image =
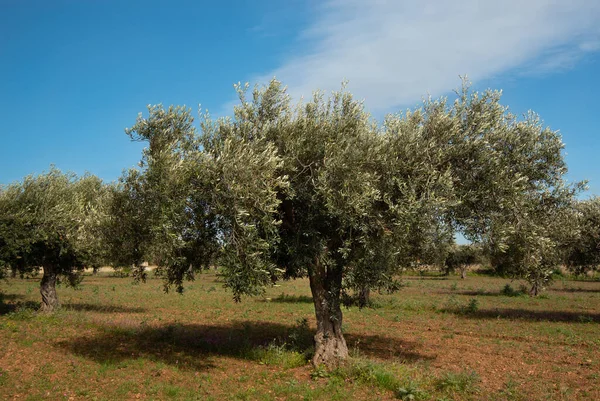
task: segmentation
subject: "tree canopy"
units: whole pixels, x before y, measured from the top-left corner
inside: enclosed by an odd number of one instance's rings
[[[87,266],[92,267],[100,263],[103,255],[103,246],[100,233],[105,213],[106,189],[101,180],[93,175],[78,177],[73,174],[66,174],[53,167],[49,172],[35,176],[29,176],[2,189],[0,194],[0,263],[3,269],[12,269],[22,274],[31,273],[42,267],[44,273],[41,283],[42,309],[50,311],[59,305],[55,287],[56,281],[65,278],[71,284],[77,284],[80,278],[78,272]]]
[[[567,266],[576,274],[584,274],[590,271],[597,270],[600,266],[600,197],[594,197],[590,199],[579,201],[575,204],[575,209],[577,213],[576,220],[579,230],[579,235],[567,251]]]

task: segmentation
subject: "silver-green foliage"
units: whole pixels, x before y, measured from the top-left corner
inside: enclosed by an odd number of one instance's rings
[[[4,187],[0,193],[0,263],[4,269],[10,268],[22,274],[30,273],[41,267],[67,279],[75,284],[78,279],[77,272],[84,267],[94,267],[102,263],[103,249],[101,229],[106,213],[107,190],[100,179],[92,175],[78,177],[73,174],[63,173],[52,166],[49,172],[34,176],[27,176],[23,180]]]
[[[275,174],[281,163],[272,145],[245,138],[241,128],[225,120],[213,123],[206,114],[202,126],[202,134],[197,133],[190,110],[182,107],[151,106],[148,118],[140,116],[135,125],[126,132],[134,139],[149,142],[140,164],[141,171],[131,170],[124,175],[115,190],[113,206],[113,223],[108,230],[117,241],[111,246],[115,261],[123,264],[132,263],[139,267],[142,260],[149,259],[159,264],[159,271],[166,279],[166,289],[175,284],[177,291],[183,291],[183,279],[192,279],[195,271],[209,266],[217,259],[225,271],[226,285],[232,289],[237,300],[243,294],[256,294],[270,282],[275,272],[275,266],[266,256],[277,233],[277,222],[274,218],[277,203],[277,189],[285,187],[285,178]]]
[[[584,274],[589,271],[597,270],[600,265],[600,197],[594,197],[588,200],[578,201],[575,205],[577,216],[576,220],[579,231],[579,235],[568,250],[567,264],[571,270],[576,274]]]
[[[505,254],[509,248],[518,248],[514,262],[526,274],[542,265],[540,257],[558,246],[546,228],[564,211],[578,188],[565,186],[563,179],[566,168],[561,152],[564,146],[558,133],[544,127],[532,112],[521,121],[500,104],[500,91],[470,92],[465,85],[453,105],[444,100],[426,100],[418,110],[389,115],[379,126],[358,102],[344,89],[328,99],[318,91],[309,102],[292,105],[281,83],[274,80],[267,86],[253,90],[249,99],[247,87],[237,86],[241,104],[235,108],[233,117],[213,121],[208,114],[202,115],[201,130],[197,132],[188,108],[151,106],[148,119],[141,117],[128,132],[132,138],[149,142],[142,161],[142,173],[130,172],[122,181],[143,181],[144,208],[154,243],[152,252],[173,260],[162,263],[182,270],[207,242],[211,252],[200,252],[206,261],[219,248],[220,263],[225,269],[227,283],[237,296],[254,293],[282,273],[287,277],[304,276],[315,258],[344,271],[354,284],[376,285],[390,278],[394,268],[431,253],[435,236],[444,237],[449,230],[459,230],[472,241],[485,243],[497,253]],[[196,247],[186,256],[183,250],[196,240]],[[180,273],[172,279],[180,283]]]
[[[463,89],[454,105],[453,116],[459,125],[460,137],[464,147],[459,158],[454,161],[454,184],[459,202],[453,211],[453,220],[468,239],[485,244],[492,253],[492,265],[504,273],[527,278],[532,285],[532,294],[536,294],[550,281],[552,272],[561,261],[564,254],[564,245],[577,235],[577,228],[572,224],[574,196],[583,188],[583,183],[568,185],[563,178],[567,169],[562,153],[564,146],[560,134],[544,126],[538,116],[531,112],[520,120],[499,103],[501,94],[497,91],[487,91],[482,94],[471,93]]]

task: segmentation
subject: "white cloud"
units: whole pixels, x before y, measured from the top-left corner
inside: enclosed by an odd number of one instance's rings
[[[386,111],[395,106],[411,105],[427,93],[439,95],[447,92],[459,84],[458,76],[466,74],[474,82],[508,72],[522,70],[528,73],[542,73],[569,68],[585,54],[600,50],[600,0],[425,0],[417,1],[389,0],[328,0],[314,10],[314,20],[299,36],[298,53],[290,57],[277,68],[251,81],[264,82],[275,76],[286,84],[293,96],[309,96],[314,89],[335,90],[344,78],[350,81],[349,88],[357,96],[366,100],[366,104],[374,111]]]

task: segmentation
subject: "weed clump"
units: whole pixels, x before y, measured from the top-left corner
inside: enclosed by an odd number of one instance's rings
[[[445,304],[440,310],[443,312],[449,312],[457,314],[466,315],[475,314],[479,309],[479,302],[476,298],[472,298],[466,303],[461,303],[455,295],[451,295],[448,299]]]
[[[256,361],[262,364],[267,365],[280,366],[286,369],[303,366],[308,363],[314,353],[312,342],[312,334],[309,327],[307,318],[303,318],[298,320],[295,326],[291,328],[286,338],[282,338],[276,339],[267,345],[253,348],[249,348],[243,352],[245,358]]]
[[[478,384],[480,381],[479,375],[473,371],[468,372],[448,372],[441,376],[440,378],[436,379],[434,383],[437,390],[447,393],[457,393],[461,394],[468,393],[475,393],[478,389]]]
[[[510,284],[507,283],[503,288],[501,291],[501,294],[506,296],[513,297],[521,296],[524,294],[522,290],[522,289],[517,290],[513,288]]]
[[[261,364],[275,366],[280,366],[286,369],[299,367],[305,365],[308,361],[305,355],[296,351],[290,350],[286,344],[271,343],[266,346],[257,347],[249,350],[246,355],[247,359],[257,361]]]
[[[347,363],[328,373],[323,367],[317,367],[310,376],[316,379],[326,377],[344,382],[357,382],[365,385],[374,386],[392,392],[398,400],[423,400],[428,398],[429,394],[420,387],[415,381],[408,377],[400,377],[383,364],[360,358],[351,358]]]

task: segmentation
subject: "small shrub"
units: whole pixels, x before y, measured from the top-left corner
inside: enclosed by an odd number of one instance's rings
[[[505,383],[504,387],[498,394],[503,399],[508,400],[523,401],[527,399],[521,392],[518,387],[518,385],[513,379],[509,379],[507,383]]]
[[[479,301],[475,298],[471,298],[468,303],[464,309],[464,313],[469,314],[473,314],[477,312],[479,308]]]
[[[507,283],[503,288],[501,291],[501,294],[506,296],[513,297],[519,296],[523,295],[523,292],[520,290],[515,290],[511,285]]]
[[[175,385],[172,385],[168,384],[164,386],[163,390],[163,394],[168,398],[174,398],[178,397],[181,391],[181,388]]]
[[[522,294],[528,294],[529,292],[529,288],[524,284],[520,284],[519,287],[519,292]]]

